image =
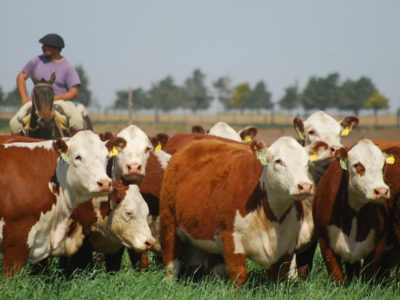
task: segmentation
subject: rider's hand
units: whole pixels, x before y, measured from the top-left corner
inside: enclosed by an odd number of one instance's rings
[[[24,104],[28,102],[31,102],[33,100],[30,98],[25,98],[27,99],[22,99],[22,104]]]

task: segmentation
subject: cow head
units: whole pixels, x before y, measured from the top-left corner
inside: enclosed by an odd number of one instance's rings
[[[99,136],[90,131],[84,130],[77,133],[66,141],[59,139],[53,143],[53,148],[60,153],[60,158],[57,167],[57,179],[71,191],[76,196],[88,199],[88,198],[101,196],[110,193],[112,189],[112,182],[106,173],[106,168],[109,152],[109,148],[114,146],[111,143],[102,141]]]
[[[306,196],[312,195],[314,191],[312,182],[309,176],[309,156],[305,148],[300,145],[293,137],[281,137],[272,144],[269,148],[265,150],[265,154],[267,166],[266,177],[266,183],[269,198],[272,197],[276,199],[293,200],[302,199]]]
[[[224,138],[233,140],[238,142],[242,142],[242,140],[239,134],[230,126],[227,123],[223,122],[218,122],[211,127],[208,133],[210,135],[212,135]]]
[[[126,146],[117,154],[115,158],[114,173],[115,179],[123,178],[127,183],[139,183],[144,176],[149,155],[153,148],[149,138],[141,129],[134,125],[130,125],[117,134],[117,137],[120,137],[126,140]]]
[[[147,220],[149,209],[139,190],[137,185],[122,186],[120,185],[114,191],[110,197],[111,204],[113,208],[113,213],[110,226],[111,232],[124,246],[135,249],[137,251],[144,251],[149,249],[155,245],[155,240],[151,233]]]
[[[339,122],[324,112],[322,111],[318,111],[309,116],[304,122],[298,116],[294,120],[294,127],[297,133],[304,144],[305,147],[321,141],[328,144],[331,158],[334,155],[335,151],[342,147],[341,141],[340,140],[341,136],[347,135],[349,132],[357,126],[359,121],[357,117],[349,116]]]
[[[382,151],[368,139],[363,139],[356,144],[350,151],[346,152],[346,150],[342,148],[337,152],[336,156],[341,162],[342,168],[349,170],[349,182],[348,186],[350,203],[354,208],[358,209],[368,202],[374,202],[381,203],[390,196],[389,188],[385,183],[383,177],[383,169],[386,157]]]

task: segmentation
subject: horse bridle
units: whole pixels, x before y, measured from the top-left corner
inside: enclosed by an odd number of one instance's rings
[[[42,118],[39,113],[35,99],[35,93],[34,91],[33,96],[34,96],[32,100],[34,108],[35,108],[35,114],[37,115],[38,119],[38,121],[40,121]],[[53,87],[53,85],[49,83],[38,83],[34,85],[34,90],[38,87]],[[31,128],[29,129],[33,131],[36,130],[39,128],[39,122],[38,124],[36,127],[37,128]],[[53,113],[54,111],[54,105],[53,107]]]

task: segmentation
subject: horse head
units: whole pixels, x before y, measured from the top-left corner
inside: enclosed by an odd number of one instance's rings
[[[43,79],[39,81],[35,76],[31,76],[32,80],[34,84],[32,102],[32,113],[36,113],[38,123],[40,123],[45,127],[49,127],[54,117],[54,111],[53,107],[54,93],[53,84],[56,78],[55,72],[53,72],[49,81]]]

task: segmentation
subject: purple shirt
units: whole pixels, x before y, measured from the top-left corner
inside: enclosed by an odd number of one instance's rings
[[[50,80],[51,75],[54,71],[56,75],[55,81],[53,85],[55,95],[59,95],[65,93],[72,87],[80,85],[80,81],[79,76],[77,72],[73,66],[65,59],[58,62],[54,62],[48,59],[45,56],[41,55],[30,60],[22,70],[26,75],[30,76],[34,75],[39,81],[43,79],[47,81]]]

